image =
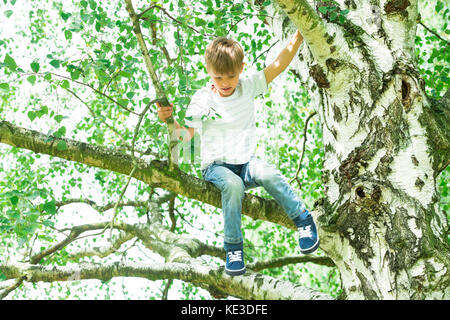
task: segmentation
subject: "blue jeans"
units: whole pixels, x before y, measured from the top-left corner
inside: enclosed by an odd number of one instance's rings
[[[245,190],[261,186],[281,205],[284,210],[291,219],[295,219],[307,209],[304,204],[298,197],[282,175],[276,168],[253,156],[248,163],[236,165],[218,162],[214,162],[202,171],[203,177],[206,181],[210,181],[221,191],[222,201],[222,210],[224,221],[224,241],[225,249],[227,249],[227,245],[237,245],[243,243],[243,238],[241,228],[241,216],[242,204]]]

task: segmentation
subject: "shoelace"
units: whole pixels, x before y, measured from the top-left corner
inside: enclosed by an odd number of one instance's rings
[[[239,251],[232,251],[228,252],[228,256],[229,260],[230,263],[234,262],[238,262],[242,261],[242,250],[237,250]]]
[[[299,233],[299,237],[302,238],[308,238],[312,237],[312,234],[311,227],[312,226],[308,225],[304,227],[299,227],[298,229]]]

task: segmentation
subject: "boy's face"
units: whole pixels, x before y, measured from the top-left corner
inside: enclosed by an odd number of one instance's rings
[[[232,72],[226,73],[217,73],[211,68],[207,67],[207,71],[209,75],[213,81],[216,92],[222,97],[227,97],[232,95],[239,81],[239,77],[243,70],[244,64],[243,64],[241,69]]]

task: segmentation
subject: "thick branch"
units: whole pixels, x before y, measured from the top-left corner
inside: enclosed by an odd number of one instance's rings
[[[13,290],[25,280],[30,282],[45,281],[50,282],[89,279],[109,280],[114,277],[122,276],[141,277],[151,280],[174,279],[190,282],[205,289],[247,299],[329,299],[329,296],[313,290],[296,285],[290,282],[254,273],[250,271],[243,277],[228,277],[222,268],[208,265],[195,258],[205,254],[214,256],[224,259],[224,253],[223,249],[207,245],[196,239],[178,235],[166,229],[159,222],[150,225],[142,224],[131,225],[124,223],[114,225],[117,229],[121,230],[121,235],[118,239],[114,248],[99,249],[92,254],[102,256],[112,252],[125,242],[136,236],[151,250],[163,256],[168,262],[164,264],[154,263],[150,265],[132,264],[90,265],[74,268],[60,268],[21,264],[17,265],[0,265],[0,271],[8,279],[17,278],[16,284],[4,292],[4,296]],[[70,236],[53,247],[44,251],[32,258],[32,262],[37,262],[40,258],[60,249],[72,241],[82,232],[103,229],[108,226],[108,222],[89,224],[73,227]],[[281,258],[249,265],[249,269],[258,270],[294,263],[313,261],[330,266],[329,259],[321,257],[312,258],[300,256]],[[82,256],[92,253],[87,251],[76,253]]]
[[[330,37],[327,33],[326,23],[319,17],[317,13],[306,0],[274,0],[283,9],[290,19],[296,26],[299,30],[317,62],[323,64],[327,58],[331,55],[332,51],[331,46],[327,41]]]
[[[6,144],[31,151],[85,164],[91,166],[129,175],[133,167],[133,160],[132,156],[105,147],[93,145],[69,139],[62,139],[45,135],[39,132],[22,128],[5,121],[0,121],[0,143]],[[155,160],[148,163],[142,160],[137,160],[138,166],[134,173],[133,177],[153,187],[160,187],[189,198],[198,200],[204,203],[221,208],[221,193],[213,184],[187,174],[178,169],[170,170],[166,162]],[[246,193],[243,203],[243,213],[254,219],[259,219],[272,222],[295,230],[295,226],[279,205],[273,199],[266,199]],[[57,147],[59,141],[65,141],[67,148],[59,151]]]
[[[101,265],[86,265],[82,267],[71,268],[71,267],[31,265],[24,264],[16,265],[0,265],[0,271],[5,275],[7,280],[26,276],[26,280],[30,282],[36,282],[40,281],[47,282],[76,280],[95,279],[106,281],[116,277],[138,277],[151,280],[174,279],[182,280],[207,289],[211,286],[217,287],[231,295],[246,299],[267,299],[271,300],[282,299],[310,300],[315,299],[332,299],[329,295],[296,285],[288,281],[280,280],[267,276],[250,272],[242,277],[230,277],[223,272],[223,268],[218,268],[181,263],[160,263],[144,264],[114,263]]]

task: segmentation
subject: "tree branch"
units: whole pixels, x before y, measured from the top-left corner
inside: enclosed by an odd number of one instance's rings
[[[274,0],[283,10],[300,31],[304,39],[311,51],[314,57],[319,64],[324,64],[326,59],[332,54],[333,50],[332,50],[328,40],[330,37],[327,32],[326,24],[319,16],[315,10],[310,5],[307,0]]]
[[[305,122],[305,125],[303,133],[303,143],[301,156],[297,166],[297,170],[295,176],[290,182],[291,183],[295,180],[296,180],[300,189],[301,189],[301,184],[298,177],[299,173],[301,169],[301,165],[304,157],[305,152],[305,148],[307,139],[307,134],[308,124],[310,120],[313,116],[317,114],[318,113],[314,111],[308,116]]]
[[[423,26],[427,31],[431,33],[435,36],[440,40],[446,42],[447,47],[449,44],[450,46],[450,41],[446,39],[445,39],[442,37],[436,32],[430,28],[425,25],[422,21],[419,21],[419,25]]]
[[[251,272],[241,277],[231,277],[225,274],[222,268],[202,266],[186,263],[159,263],[155,262],[151,264],[127,263],[117,263],[97,265],[85,265],[81,267],[47,266],[23,264],[7,265],[0,265],[0,271],[5,275],[7,279],[20,278],[23,274],[27,274],[27,281],[32,282],[44,281],[42,282],[71,281],[75,275],[78,280],[96,279],[106,281],[116,277],[138,277],[150,280],[179,279],[209,290],[209,286],[213,286],[231,295],[245,299],[266,299],[270,300],[283,299],[301,300],[332,299],[329,295],[282,280]]]
[[[133,5],[131,0],[125,0],[127,10],[132,22],[133,26],[133,30],[136,36],[142,54],[144,58],[145,63],[152,82],[155,88],[159,101],[162,106],[169,106],[169,103],[166,94],[159,81],[149,54],[147,46],[143,37],[142,31],[140,26],[139,17],[134,10]],[[174,165],[172,153],[174,147],[178,145],[178,141],[174,133],[175,129],[174,120],[173,116],[170,116],[166,121],[168,128],[168,147],[169,152],[168,157],[169,165],[172,169]]]
[[[75,199],[68,199],[61,201],[57,201],[55,204],[56,208],[58,209],[64,206],[75,203],[84,203],[90,206],[95,210],[99,212],[104,212],[113,208],[114,208],[115,203],[112,202],[102,206],[101,205],[97,205],[94,201],[87,199],[77,199],[73,198]],[[120,202],[118,206],[121,207],[131,206],[132,207],[144,207],[146,206],[146,202],[142,201],[129,201],[125,202]]]
[[[77,80],[73,80],[72,78],[51,72],[52,75],[71,81],[80,85],[85,86],[89,88],[96,93],[104,97],[112,102],[121,108],[133,114],[138,115],[138,113],[123,105],[113,98],[109,96],[90,85]],[[41,73],[33,73],[33,75],[38,75],[43,77],[47,74]]]
[[[115,253],[119,249],[121,245],[135,237],[134,235],[126,232],[121,232],[118,238],[114,239],[113,240],[110,246],[96,247],[89,249],[82,250],[75,252],[70,255],[71,259],[77,259],[89,256],[89,257],[96,256],[103,258],[109,255]]]
[[[74,241],[83,233],[89,231],[101,229],[106,227],[105,223],[99,223],[95,224],[87,224],[79,226],[73,227],[69,235],[65,239],[61,241],[57,244],[31,257],[30,262],[32,264],[37,264],[40,260],[49,255],[63,248],[69,244]]]
[[[5,289],[4,290],[4,291],[0,293],[0,300],[4,299],[7,295],[19,287],[23,282],[26,278],[26,276],[19,276],[13,284]]]
[[[58,138],[16,126],[6,121],[0,121],[0,143],[6,144],[38,153],[57,157],[71,161],[75,161],[90,166],[100,168],[128,175],[133,167],[133,158],[129,155],[101,146],[97,146],[69,139]],[[171,171],[166,162],[155,160],[148,163],[138,158],[138,166],[133,174],[133,178],[137,179],[153,187],[160,187],[170,191],[202,202],[220,208],[221,204],[221,195],[219,190],[211,183],[185,173],[177,168]],[[295,225],[274,199],[266,199],[246,193],[243,202],[243,214],[252,218],[271,222],[296,230]],[[59,151],[57,147],[59,141],[65,141],[67,148]]]
[[[333,267],[335,266],[334,262],[328,257],[322,256],[311,256],[299,255],[297,256],[289,256],[278,258],[273,259],[265,261],[259,261],[247,265],[247,268],[256,272],[259,271],[270,268],[282,267],[286,265],[292,264],[303,263],[312,263],[324,266]]]
[[[25,280],[31,282],[43,281],[47,282],[91,279],[108,280],[114,277],[142,277],[150,280],[177,279],[188,282],[212,292],[230,295],[246,299],[330,299],[330,296],[308,288],[304,288],[288,281],[281,280],[249,271],[243,277],[229,277],[224,271],[223,267],[211,266],[195,258],[206,254],[225,259],[224,249],[207,245],[194,238],[190,238],[176,234],[168,230],[158,223],[149,224],[134,224],[118,223],[113,226],[123,232],[110,248],[102,248],[92,251],[77,252],[74,256],[95,255],[103,256],[112,252],[123,243],[135,237],[139,238],[147,248],[159,254],[166,259],[167,263],[138,264],[120,263],[96,265],[85,265],[74,268],[36,265],[32,264],[14,264],[0,265],[0,271],[8,279],[17,278],[16,283],[4,292],[4,296],[16,288]],[[72,228],[69,236],[58,244],[36,255],[31,259],[31,263],[36,263],[43,257],[57,251],[76,239],[82,232],[103,229],[109,226],[109,221],[100,223],[80,225]],[[286,257],[250,265],[248,269],[260,270],[264,268],[280,266],[284,264],[311,261],[311,257]],[[315,260],[328,265],[329,261],[322,257],[316,257]]]

